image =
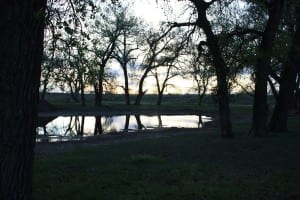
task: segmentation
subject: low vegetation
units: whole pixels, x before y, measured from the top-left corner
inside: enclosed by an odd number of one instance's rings
[[[260,199],[296,199],[300,197],[300,163],[299,156],[300,128],[299,124],[300,116],[294,114],[290,116],[289,125],[291,131],[276,134],[272,133],[268,137],[256,138],[249,135],[251,105],[237,103],[232,105],[232,112],[234,119],[235,139],[220,139],[218,127],[210,127],[199,130],[195,129],[186,134],[174,136],[123,142],[123,143],[93,146],[89,147],[81,147],[62,153],[37,154],[34,171],[34,195],[35,199],[122,199],[186,199],[190,200],[209,199],[243,199],[247,200]]]

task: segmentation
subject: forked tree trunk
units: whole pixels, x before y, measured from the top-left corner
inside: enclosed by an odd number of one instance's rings
[[[44,16],[45,0],[29,0],[25,1],[20,0],[16,1],[0,1],[0,47],[0,138],[0,199],[6,200],[32,199],[32,177],[35,137],[36,134],[35,129],[39,95],[39,88],[43,47]]]
[[[283,73],[278,98],[270,121],[269,126],[270,131],[277,132],[285,131],[287,130],[287,126],[288,114],[289,108],[292,102],[291,99],[293,98],[293,94],[296,83],[296,71],[294,67],[295,66],[289,65],[291,66],[286,66]]]
[[[138,93],[135,100],[135,105],[140,105],[141,103],[142,97],[144,96],[145,92],[144,90],[143,92],[143,85],[146,78],[148,74],[151,70],[151,68],[147,68],[143,75],[142,76],[139,83]]]
[[[252,125],[253,136],[262,136],[267,134],[267,120],[268,116],[267,107],[267,80],[269,69],[271,55],[272,51],[273,43],[275,39],[276,32],[278,28],[281,17],[283,10],[284,4],[284,0],[274,0],[271,5],[269,12],[269,19],[262,37],[261,43],[259,48],[258,57],[255,68],[255,88],[253,108]]]
[[[281,76],[281,81],[279,93],[278,97],[278,101],[276,103],[269,126],[269,130],[276,132],[286,131],[288,129],[287,125],[288,117],[288,112],[290,107],[293,102],[291,100],[294,96],[294,92],[297,86],[296,82],[297,74],[297,65],[299,65],[300,60],[299,60],[300,34],[300,21],[299,6],[296,12],[296,31],[294,34],[292,45],[289,54],[290,62],[286,63],[284,70]]]

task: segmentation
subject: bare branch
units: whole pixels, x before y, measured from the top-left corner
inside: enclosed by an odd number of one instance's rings
[[[225,34],[225,37],[228,38],[234,36],[241,36],[249,34],[254,34],[260,36],[264,35],[263,34],[263,32],[255,29],[250,29],[246,28],[248,29],[238,30],[234,30],[233,32]]]
[[[184,22],[182,23],[172,22],[167,23],[170,25],[168,29],[163,34],[153,41],[151,42],[154,43],[155,43],[163,38],[174,28],[183,27],[191,26],[195,26],[198,24],[195,22]]]

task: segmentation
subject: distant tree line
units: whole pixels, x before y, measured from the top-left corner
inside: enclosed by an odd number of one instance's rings
[[[138,93],[134,102],[135,105],[140,105],[143,96],[147,90],[144,85],[145,80],[149,77],[154,77],[156,84],[158,96],[157,104],[161,105],[163,93],[169,85],[169,80],[182,74],[184,68],[178,64],[180,57],[185,56],[184,50],[189,44],[187,33],[181,30],[173,30],[162,36],[167,25],[158,30],[152,27],[146,26],[142,20],[130,14],[129,6],[119,4],[118,6],[107,4],[106,6],[101,5],[86,13],[82,21],[77,23],[68,15],[64,18],[49,17],[49,22],[46,28],[46,34],[44,42],[44,57],[42,68],[40,95],[41,100],[45,99],[47,91],[56,88],[69,92],[72,100],[76,102],[80,102],[85,106],[85,101],[84,94],[87,87],[92,88],[95,95],[95,105],[102,106],[102,97],[105,92],[112,92],[118,87],[122,88],[124,92],[125,102],[128,106],[132,103],[130,99],[130,83],[137,81]],[[124,83],[120,85],[117,81],[118,76],[123,76]],[[122,73],[120,74],[110,66],[117,66]],[[67,10],[62,12],[72,12],[72,10]],[[52,24],[59,24],[59,26],[52,26]],[[162,78],[162,73],[165,77]]]

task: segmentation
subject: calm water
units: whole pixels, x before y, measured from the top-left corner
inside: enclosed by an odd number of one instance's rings
[[[93,136],[101,134],[106,134],[114,132],[133,132],[139,130],[145,130],[161,128],[168,128],[172,127],[181,128],[202,128],[205,123],[212,121],[211,117],[192,115],[160,115],[156,116],[134,115],[123,115],[119,116],[61,116],[49,118],[40,118],[39,127],[37,127],[37,141],[47,141],[51,142],[60,141],[74,140],[79,139],[86,136]]]

